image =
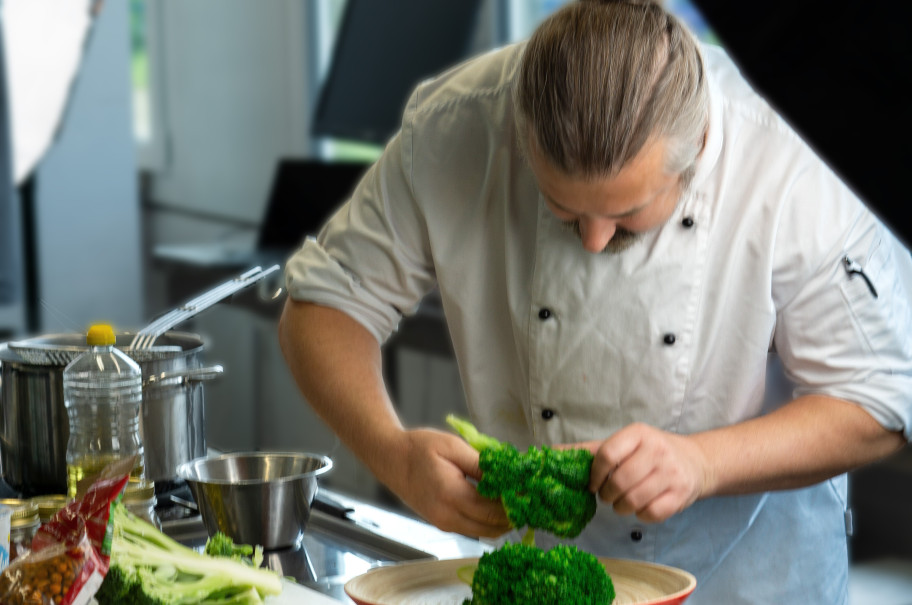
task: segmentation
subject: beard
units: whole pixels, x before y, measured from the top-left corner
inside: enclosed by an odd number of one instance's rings
[[[634,232],[622,227],[616,227],[615,233],[605,246],[600,252],[602,254],[618,254],[628,249],[643,238],[643,233]],[[577,219],[576,221],[565,222],[566,227],[579,238],[582,239],[582,234],[579,222]]]

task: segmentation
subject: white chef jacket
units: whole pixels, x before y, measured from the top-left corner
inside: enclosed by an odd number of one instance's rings
[[[885,427],[912,439],[912,258],[907,250],[765,102],[754,93],[721,49],[703,47],[711,96],[711,122],[695,178],[668,221],[621,255],[590,254],[546,207],[530,170],[517,150],[510,94],[523,43],[487,53],[420,85],[408,101],[401,129],[352,195],[315,238],[308,238],[286,265],[289,296],[344,310],[383,343],[428,292],[437,287],[453,342],[470,414],[481,430],[522,447],[604,438],[635,420],[685,435],[762,415],[795,394],[819,393],[859,403]],[[619,516],[604,504],[578,543],[595,554],[660,562],[689,570],[699,581],[689,603],[843,604],[847,593],[846,476],[840,476],[806,489],[706,499],[658,525]],[[773,387],[784,383],[766,368],[783,368],[789,391]],[[846,256],[864,275],[847,271]]]

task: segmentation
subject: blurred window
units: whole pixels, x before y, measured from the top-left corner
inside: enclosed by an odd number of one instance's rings
[[[131,54],[131,76],[133,95],[134,121],[134,133],[138,142],[148,141],[151,136],[152,125],[150,112],[148,67],[149,63],[146,35],[146,0],[130,0],[130,32]]]
[[[162,168],[164,162],[164,132],[156,73],[156,45],[160,36],[158,23],[162,0],[130,0],[131,75],[134,105],[134,132],[138,146],[140,167],[146,169]],[[487,0],[480,16],[479,31],[495,33],[483,36],[477,47],[477,52],[526,38],[541,21],[569,0]],[[346,0],[303,0],[308,12],[308,31],[302,33],[307,37],[311,78],[308,84],[314,100],[329,69],[336,38],[346,5]],[[382,145],[330,137],[315,138],[315,155],[323,159],[372,162],[382,151]],[[688,24],[701,39],[717,44],[715,36],[691,0],[666,0],[666,6]]]
[[[528,37],[545,18],[570,0],[488,0],[497,4],[494,10],[481,11],[481,19],[495,20],[502,19],[503,23],[480,23],[478,28],[502,32],[490,40],[490,48],[506,43],[518,41]],[[323,158],[334,160],[373,161],[382,153],[382,145],[325,137],[320,140],[320,153]],[[717,44],[716,38],[703,17],[690,0],[666,0],[666,7],[688,25],[701,40]],[[321,46],[328,54],[319,58],[321,83],[328,69],[333,45],[344,8],[344,0],[333,0],[332,13],[322,23],[324,28],[317,34],[327,42]]]
[[[130,43],[131,49],[130,76],[132,88],[133,110],[133,131],[137,146],[139,168],[145,170],[162,168],[164,164],[164,149],[162,116],[161,89],[157,86],[158,80],[155,76],[157,43],[159,35],[159,13],[161,0],[129,0],[130,14]]]
[[[541,22],[553,12],[571,0],[507,0],[508,6],[508,41],[517,41],[528,37]],[[701,40],[712,43],[716,43],[716,38],[706,21],[691,0],[664,0],[665,7],[685,23]]]

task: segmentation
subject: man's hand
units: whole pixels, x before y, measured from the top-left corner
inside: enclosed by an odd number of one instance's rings
[[[501,503],[478,495],[474,484],[466,479],[480,479],[479,454],[462,439],[452,434],[430,429],[417,429],[400,432],[388,463],[375,470],[379,478],[411,508],[429,522],[441,529],[475,537],[497,537],[510,530],[511,526]]]
[[[604,440],[576,444],[594,452],[590,488],[620,514],[635,514],[645,521],[661,521],[686,508],[699,498],[806,487],[882,458],[900,449],[905,443],[902,433],[884,428],[860,406],[853,403],[820,395],[808,395],[796,399],[765,415],[736,424],[689,435],[674,434],[642,424],[631,424]]]
[[[707,465],[705,456],[697,444],[688,437],[666,432],[637,422],[624,428],[605,440],[581,443],[574,446],[590,450],[594,455],[589,488],[621,515],[635,514],[644,521],[656,522],[664,520],[688,507],[702,495],[707,483]]]

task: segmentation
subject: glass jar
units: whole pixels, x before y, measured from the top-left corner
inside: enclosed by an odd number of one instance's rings
[[[66,495],[61,494],[46,495],[36,496],[30,499],[30,502],[34,503],[38,508],[39,519],[41,524],[48,522],[56,513],[67,505],[68,499]]]
[[[163,529],[160,520],[155,510],[156,500],[154,489],[155,485],[153,481],[131,478],[128,482],[123,495],[123,503],[130,511],[138,517],[148,522],[160,530]]]
[[[0,499],[1,504],[13,509],[10,525],[10,536],[9,563],[31,551],[31,540],[35,535],[40,525],[40,521],[37,504],[28,500],[16,499]]]

